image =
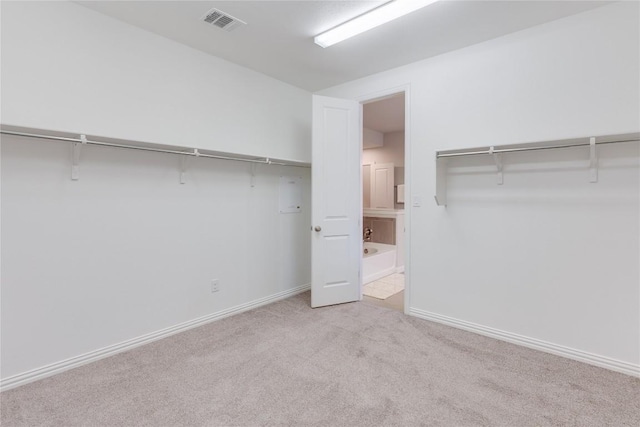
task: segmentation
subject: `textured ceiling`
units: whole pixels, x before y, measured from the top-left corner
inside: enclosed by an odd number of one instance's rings
[[[323,49],[313,43],[314,36],[379,5],[385,1],[79,1],[82,5],[112,17],[307,90],[315,91],[467,46],[597,7],[610,2],[598,1],[440,1],[418,11],[336,45]],[[230,33],[200,22],[200,17],[213,6],[249,24]]]

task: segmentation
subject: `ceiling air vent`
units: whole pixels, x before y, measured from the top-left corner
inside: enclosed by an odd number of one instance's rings
[[[203,21],[207,23],[215,26],[229,32],[240,26],[246,25],[246,22],[240,20],[215,8],[208,11],[202,18]]]

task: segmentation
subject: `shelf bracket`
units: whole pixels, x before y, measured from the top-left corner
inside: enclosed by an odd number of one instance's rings
[[[590,159],[589,182],[592,183],[598,183],[598,159],[596,151],[596,138],[591,136],[590,141]]]
[[[446,180],[447,174],[447,159],[443,158],[438,158],[436,153],[436,176],[435,201],[438,206],[446,206],[447,202],[447,184]]]
[[[184,184],[186,183],[187,173],[188,160],[189,160],[187,155],[183,155],[181,156],[180,157],[180,184]]]
[[[86,135],[82,134],[80,137],[81,142],[77,142],[73,144],[72,149],[72,160],[71,179],[75,181],[79,180],[79,168],[80,158],[82,146],[87,144],[87,140]]]
[[[183,155],[180,156],[180,184],[185,184],[187,179],[187,172],[189,164],[189,157],[193,156],[198,157],[200,156],[199,150],[194,148],[193,153],[187,152]]]
[[[252,163],[251,166],[250,186],[253,188],[254,186],[255,188],[256,180],[256,174],[255,176],[256,168],[256,163]]]
[[[497,184],[499,185],[503,185],[503,170],[502,155],[497,153],[494,153],[494,146],[490,146],[489,152],[492,156],[494,160],[497,170]]]

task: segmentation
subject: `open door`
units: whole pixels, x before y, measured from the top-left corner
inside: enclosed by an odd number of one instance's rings
[[[360,163],[361,147],[361,105],[355,101],[331,98],[313,95],[312,153],[312,267],[311,304],[313,308],[361,300],[360,273],[362,257],[362,239],[360,227],[361,207],[361,167]]]

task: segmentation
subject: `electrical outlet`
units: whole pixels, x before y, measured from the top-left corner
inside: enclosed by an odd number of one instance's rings
[[[214,293],[218,292],[220,290],[219,285],[219,280],[217,279],[213,279],[211,282],[211,292]]]

